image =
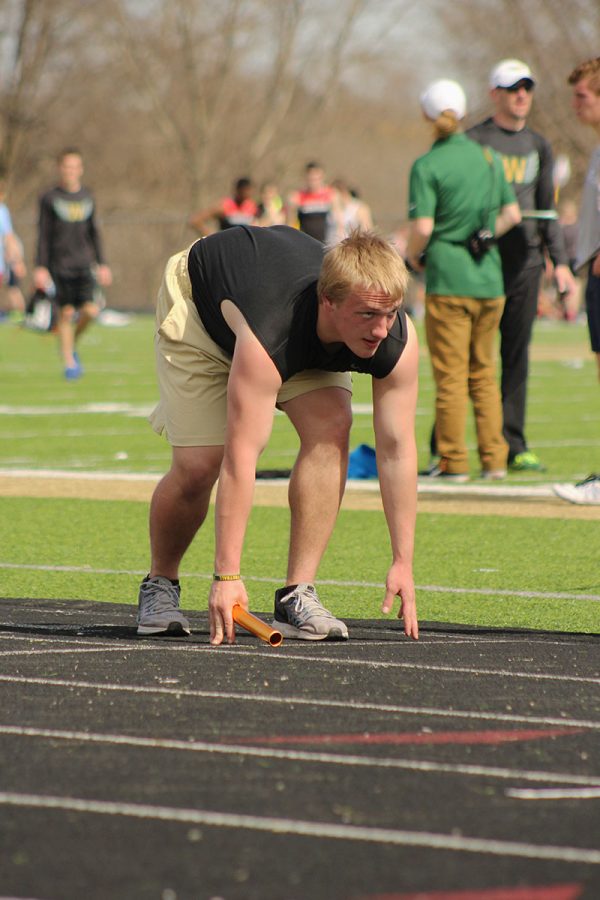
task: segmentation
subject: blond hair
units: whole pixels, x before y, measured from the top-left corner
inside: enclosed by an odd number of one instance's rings
[[[571,73],[568,78],[568,83],[573,86],[584,79],[589,79],[589,86],[596,94],[600,95],[600,56],[583,62],[576,67]]]
[[[362,231],[358,229],[326,252],[317,287],[319,300],[326,296],[331,302],[339,304],[351,293],[358,289],[376,290],[388,295],[391,301],[402,300],[408,287],[409,275],[403,260],[395,247],[387,240],[371,231]]]
[[[443,139],[447,138],[459,130],[459,120],[457,114],[452,110],[449,109],[442,111],[433,124],[438,139]]]

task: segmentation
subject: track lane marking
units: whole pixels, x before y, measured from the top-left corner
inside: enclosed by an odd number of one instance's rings
[[[502,636],[452,635],[422,629],[426,640],[413,641],[405,640],[399,627],[397,633],[404,650],[430,648],[436,643],[447,645],[463,645],[500,644],[509,645],[520,644],[565,647],[565,641],[544,639],[544,634],[531,631],[531,638]],[[72,640],[71,635],[63,633],[65,628],[94,629],[102,628],[111,629],[129,629],[133,631],[134,626],[126,623],[117,624],[114,620],[110,622],[99,622],[92,625],[71,626],[67,623],[58,623],[51,625],[44,623],[20,623],[0,622],[0,639],[12,640],[16,638],[31,641],[49,640],[42,636],[33,636],[28,633],[27,628],[40,632],[47,632],[49,638],[56,640]],[[365,644],[369,647],[377,647],[395,645],[394,639],[375,640],[358,638],[353,640],[350,646]],[[200,649],[216,649],[193,642],[169,642],[168,646],[189,651],[196,651]],[[249,653],[260,654],[261,650],[255,650],[249,646],[237,644],[230,648],[240,653]],[[129,638],[120,638],[124,647],[138,644],[139,638],[133,636]],[[568,637],[596,638],[595,634],[574,633],[568,633]],[[48,611],[40,608],[29,608],[29,612],[43,613]],[[76,613],[65,608],[65,616],[72,618]],[[198,627],[193,627],[196,623],[192,622],[192,633],[198,634],[202,633]],[[381,624],[389,630],[390,624],[381,619]],[[269,652],[261,652],[265,657],[274,656]],[[94,639],[108,641],[113,639],[97,637]],[[209,634],[207,623],[205,633]],[[221,649],[229,649],[225,644]],[[195,610],[186,610],[191,614]],[[73,635],[82,633],[73,631]],[[311,656],[311,661],[318,658]],[[9,631],[1,631],[5,627]],[[91,632],[90,640],[94,638]],[[331,644],[328,649],[333,649]]]
[[[232,755],[264,759],[354,767],[392,769],[430,774],[450,774],[468,777],[482,777],[503,780],[517,780],[564,785],[576,785],[595,788],[600,781],[600,777],[558,772],[514,769],[467,764],[457,764],[420,760],[379,757],[369,757],[364,755],[328,753],[287,749],[283,750],[245,745],[233,742],[229,744],[194,740],[167,739],[142,736],[40,728],[11,725],[0,725],[0,734],[19,737],[132,747],[146,749],[224,755]]]
[[[532,800],[593,799],[600,799],[600,784],[586,788],[582,788],[538,789],[534,790],[530,789],[519,789],[515,788],[506,790],[505,794],[513,799]]]
[[[536,729],[509,731],[491,730],[486,731],[420,732],[371,732],[318,734],[288,735],[263,735],[240,738],[240,743],[276,745],[280,744],[345,745],[495,745],[510,742],[530,741],[554,737],[558,737],[582,733],[582,729]]]
[[[520,723],[551,726],[579,728],[589,730],[600,730],[600,721],[572,719],[566,717],[538,716],[526,716],[509,713],[463,710],[443,709],[432,707],[419,707],[384,703],[380,704],[357,701],[343,701],[301,697],[287,695],[281,697],[239,692],[210,691],[182,688],[171,688],[158,686],[130,685],[28,676],[21,676],[0,674],[0,683],[36,685],[48,687],[128,693],[222,700],[228,700],[301,706],[310,706],[318,708],[336,708],[382,712],[401,713],[410,715]]]
[[[6,806],[124,817],[139,819],[228,828],[307,837],[414,847],[499,856],[581,863],[600,866],[600,850],[589,848],[538,844],[427,832],[348,825],[343,824],[221,812],[217,811],[109,801],[82,798],[7,792],[0,792],[0,805]]]
[[[234,651],[237,655],[252,656],[283,661],[308,661],[314,664],[361,666],[376,668],[395,668],[486,676],[596,684],[600,684],[600,676],[579,676],[534,672],[526,672],[503,669],[492,669],[409,662],[371,660],[365,659],[318,657],[287,652],[283,655],[244,647],[236,647]],[[117,648],[110,641],[76,641],[78,647],[87,648],[88,652],[100,652],[104,649],[113,652],[128,650],[149,652],[154,651],[163,652],[166,647],[195,651],[206,650],[214,654],[215,648],[211,646],[186,645],[179,643],[168,644],[150,643],[143,643],[139,639],[121,640]],[[44,653],[55,653],[60,654],[82,652],[77,649],[56,649],[51,647],[41,650],[6,650],[0,649],[0,656],[34,655]],[[61,643],[65,643],[70,639],[63,637]],[[37,640],[48,640],[43,637]],[[23,636],[19,635],[23,639],[28,639]]]

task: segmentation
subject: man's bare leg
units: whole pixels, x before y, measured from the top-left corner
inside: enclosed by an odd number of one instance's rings
[[[98,316],[100,311],[98,306],[92,302],[84,303],[79,311],[79,315],[74,330],[74,342],[75,344],[81,335]]]
[[[151,576],[159,575],[176,580],[181,560],[207,515],[212,489],[218,477],[223,451],[223,447],[174,447],[171,469],[158,484],[151,501],[150,514]]]
[[[57,319],[56,328],[60,351],[62,356],[65,368],[73,368],[76,364],[73,354],[74,350],[74,332],[73,321],[75,314],[75,309],[72,305],[67,305],[59,308]]]
[[[287,584],[313,583],[336,521],[345,486],[347,474],[349,435],[352,417],[350,393],[342,388],[323,388],[303,395],[284,404],[283,408],[297,430],[301,443],[300,451],[289,483],[289,499],[291,518]]]

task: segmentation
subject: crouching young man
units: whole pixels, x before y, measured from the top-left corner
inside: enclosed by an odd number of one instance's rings
[[[157,433],[164,431],[172,447],[172,467],[156,488],[150,508],[151,567],[139,590],[138,629],[139,634],[190,633],[190,625],[180,610],[179,563],[207,514],[212,489],[216,481],[214,579],[209,594],[210,640],[214,645],[234,641],[233,606],[249,607],[241,570],[242,550],[252,504],[257,461],[270,436],[276,406],[285,412],[299,435],[300,449],[289,483],[290,535],[286,584],[275,592],[275,627],[289,638],[312,640],[348,638],[348,628],[321,604],[314,585],[319,565],[333,530],[346,482],[351,411],[351,371],[371,374],[378,471],[392,551],[382,610],[390,613],[398,595],[406,635],[419,638],[412,567],[416,505],[416,454],[414,426],[417,391],[418,346],[414,329],[401,306],[409,278],[402,260],[392,244],[372,233],[355,233],[327,252],[317,240],[292,228],[240,226],[209,236],[169,259],[158,299],[156,349],[160,401],[151,419]]]

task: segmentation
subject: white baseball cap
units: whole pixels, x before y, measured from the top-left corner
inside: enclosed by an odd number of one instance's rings
[[[421,96],[420,101],[423,113],[434,122],[445,110],[451,110],[457,115],[458,119],[464,118],[466,111],[466,97],[460,84],[454,80],[441,79],[431,83]]]
[[[523,80],[527,80],[534,86],[535,80],[529,67],[523,61],[516,59],[504,59],[496,65],[490,74],[489,85],[491,89],[498,88],[509,88]]]

